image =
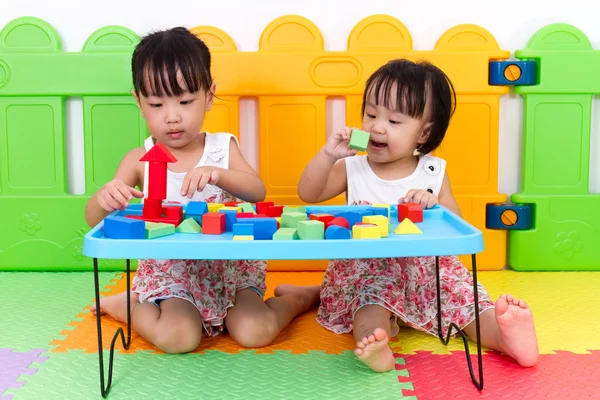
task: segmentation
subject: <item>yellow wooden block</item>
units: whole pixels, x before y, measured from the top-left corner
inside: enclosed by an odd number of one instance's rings
[[[218,212],[218,210],[224,207],[224,204],[218,203],[208,203],[208,211],[211,212]]]
[[[406,218],[395,228],[394,233],[398,235],[403,234],[422,234],[422,232],[412,221],[407,218]]]
[[[381,238],[381,228],[376,225],[354,225],[352,229],[352,235],[353,239],[377,239]]]
[[[240,207],[233,207],[227,206],[223,206],[219,208],[218,207],[218,211],[225,210],[235,210],[237,212],[242,212],[242,208]],[[210,205],[209,207],[209,212],[210,210]]]
[[[281,217],[275,217],[275,218],[278,223],[280,227],[281,224]]]
[[[254,240],[254,236],[252,235],[235,235],[232,240]]]
[[[388,212],[388,219],[390,216],[390,204],[374,204],[371,206],[379,208],[387,208]]]
[[[369,216],[364,216],[363,218],[363,222],[366,223],[373,224],[377,225],[380,229],[380,234],[382,238],[388,236],[389,228],[389,219],[381,215],[373,215]]]

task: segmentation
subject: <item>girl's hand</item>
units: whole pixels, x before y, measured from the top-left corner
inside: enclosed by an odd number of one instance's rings
[[[357,154],[357,150],[348,148],[352,128],[346,127],[332,134],[328,137],[323,149],[325,154],[334,161]]]
[[[195,168],[189,171],[184,178],[181,190],[181,195],[186,196],[191,199],[196,191],[201,192],[205,188],[207,184],[216,185],[219,179],[219,173],[217,168],[204,166]]]
[[[144,198],[144,193],[134,188],[128,186],[122,181],[118,179],[114,179],[106,184],[98,191],[98,202],[101,208],[109,212],[112,212],[116,210],[123,210],[129,205],[129,201],[134,197],[139,198]]]
[[[399,204],[404,203],[408,203],[410,202],[420,204],[425,208],[431,208],[438,203],[438,199],[435,195],[428,191],[420,189],[410,189],[404,197],[402,197],[398,200]]]

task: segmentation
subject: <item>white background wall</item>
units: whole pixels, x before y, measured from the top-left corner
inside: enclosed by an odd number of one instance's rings
[[[358,21],[372,14],[388,14],[397,18],[406,25],[412,36],[414,49],[432,49],[440,36],[451,27],[463,23],[474,23],[487,29],[497,40],[501,48],[512,51],[525,47],[528,40],[539,28],[551,23],[562,22],[574,25],[586,33],[595,49],[600,49],[600,2],[596,0],[506,0],[500,1],[476,0],[216,0],[0,0],[0,28],[14,18],[28,15],[47,20],[62,36],[64,51],[79,51],[90,34],[99,28],[108,25],[122,25],[142,35],[149,31],[180,25],[190,28],[199,25],[211,25],[222,29],[232,37],[240,51],[256,51],[262,30],[274,19],[285,14],[296,14],[308,18],[322,31],[327,50],[345,50],[348,34]],[[509,194],[519,191],[520,173],[520,142],[522,130],[522,103],[519,97],[513,94],[503,97],[500,118],[499,192]],[[84,193],[81,106],[79,101],[69,103],[68,150],[71,163],[68,189],[74,193]],[[590,192],[600,192],[600,143],[600,118],[594,118],[593,123]],[[255,138],[255,104],[247,103],[242,106],[243,118],[241,133],[243,139]],[[332,130],[343,124],[343,103],[332,103],[329,124]],[[243,150],[253,164],[257,165],[256,148],[247,140]],[[600,103],[594,102],[595,116],[600,113]]]

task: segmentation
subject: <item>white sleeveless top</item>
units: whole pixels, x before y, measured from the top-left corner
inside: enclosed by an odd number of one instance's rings
[[[194,196],[190,199],[180,194],[182,185],[186,172],[178,173],[173,172],[167,168],[167,197],[166,202],[173,203],[187,204],[190,201],[204,201],[214,203],[220,203],[224,201],[234,200],[232,196],[218,187],[211,185],[207,185],[202,192],[195,192]],[[239,146],[236,136],[229,133],[216,133],[212,134],[207,132],[205,136],[204,150],[201,158],[195,167],[206,166],[213,166],[225,169],[229,169],[229,150],[232,137]],[[146,198],[148,195],[148,177],[149,163],[146,162],[144,172],[144,192]],[[151,149],[154,145],[153,139],[150,135],[144,142],[144,146],[147,151]]]
[[[366,155],[349,157],[345,159],[347,178],[347,204],[351,205],[362,204],[397,204],[398,199],[405,196],[410,189],[418,189],[429,190],[438,197],[445,173],[446,161],[440,158],[428,155],[420,156],[418,164],[414,172],[410,175],[404,178],[396,180],[383,180],[374,173],[369,164]]]

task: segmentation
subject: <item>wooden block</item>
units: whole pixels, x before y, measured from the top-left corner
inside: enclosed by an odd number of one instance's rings
[[[218,235],[223,234],[226,230],[226,213],[214,212],[209,212],[204,214],[202,218],[202,222],[203,234],[209,234]]]
[[[298,206],[288,206],[290,205],[283,207],[283,213],[300,212]]]
[[[244,212],[240,212],[242,213],[237,213],[236,217],[237,219],[248,218],[254,218],[256,214],[254,213]]]
[[[277,222],[275,218],[252,218],[250,219],[245,219],[244,222],[253,224],[254,234],[255,240],[271,240],[274,234],[277,230]]]
[[[257,202],[256,205],[256,211],[258,214],[262,214],[267,215],[267,209],[272,206],[274,206],[274,203],[272,202],[268,202],[264,201],[266,202]]]
[[[233,224],[237,222],[237,217],[236,219],[237,211],[238,210],[232,209],[228,209],[227,207],[223,207],[218,210],[218,212],[224,214],[226,217],[225,231],[229,232],[232,230]]]
[[[361,151],[365,151],[369,143],[370,137],[369,133],[358,129],[354,129],[351,131],[351,135],[348,147],[351,149],[355,149]]]
[[[410,219],[406,218],[395,228],[394,233],[398,235],[403,234],[422,234],[422,232]]]
[[[373,214],[386,216],[388,219],[390,216],[390,204],[372,204]]]
[[[331,221],[335,218],[332,214],[320,213],[316,214],[311,214],[309,219],[312,220],[317,220],[322,222],[325,224],[326,224]]]
[[[326,227],[328,227],[334,225],[341,226],[347,229],[350,229],[350,225],[348,221],[343,217],[337,217],[330,221],[331,222],[326,223]]]
[[[146,238],[151,239],[170,235],[175,233],[175,225],[168,223],[162,223],[146,222],[145,225]]]
[[[323,222],[315,220],[310,220],[306,221],[299,221],[297,225],[297,230],[298,236],[300,240],[320,240],[324,239],[324,231],[325,225]]]
[[[332,240],[351,239],[352,235],[349,229],[336,225],[332,225],[325,229],[325,240]]]
[[[281,228],[277,230],[273,236],[273,240],[294,240],[298,239],[297,230],[298,229],[292,228]]]
[[[227,210],[231,211],[235,211],[237,213],[242,212],[242,208],[237,206],[228,206],[224,205],[226,206],[219,208],[218,212],[219,211]]]
[[[386,237],[388,236],[389,228],[389,220],[387,217],[380,215],[372,215],[368,216],[364,216],[363,218],[363,222],[377,225],[380,229],[380,233],[381,237]]]
[[[241,209],[243,213],[247,213],[256,214],[256,212],[253,206],[249,203],[241,203],[237,206],[241,207]]]
[[[193,234],[202,232],[202,229],[200,225],[194,218],[191,217],[186,219],[176,228],[176,232],[183,233],[188,233]]]
[[[234,235],[232,239],[233,240],[239,241],[240,240],[254,240],[254,236],[250,235]]]
[[[301,221],[306,221],[308,216],[304,213],[294,212],[290,212],[292,213],[286,213],[282,214],[281,219],[281,227],[284,228],[297,228],[298,223]]]
[[[274,205],[267,208],[266,213],[268,217],[279,217],[281,216],[283,212],[284,206],[280,205]]]
[[[403,203],[398,205],[398,221],[401,222],[407,218],[414,223],[423,222],[423,205],[416,203]]]
[[[234,236],[239,235],[241,236],[254,235],[254,225],[250,223],[234,223],[232,227],[233,234]]]
[[[380,232],[380,228],[376,225],[366,224],[355,224],[352,228],[352,235],[353,239],[377,239],[381,238]]]
[[[224,207],[224,204],[218,203],[208,203],[208,212],[217,212],[220,208]]]
[[[108,238],[117,239],[143,239],[146,237],[145,230],[145,225],[144,221],[140,220],[116,216],[109,216],[104,219],[104,236]]]

